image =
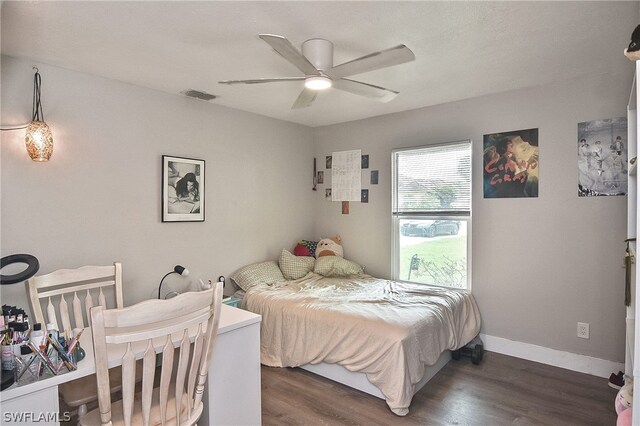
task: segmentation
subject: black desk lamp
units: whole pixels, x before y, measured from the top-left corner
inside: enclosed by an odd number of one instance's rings
[[[188,276],[189,272],[186,268],[180,265],[176,265],[172,271],[168,273],[161,279],[158,290],[158,299],[160,299],[161,289],[164,279],[171,274],[176,273],[180,275],[185,277]]]

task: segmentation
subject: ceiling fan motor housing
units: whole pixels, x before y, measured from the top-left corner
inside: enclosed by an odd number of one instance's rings
[[[302,53],[318,70],[330,70],[333,66],[333,43],[324,39],[314,38],[316,39],[309,39],[302,44]]]

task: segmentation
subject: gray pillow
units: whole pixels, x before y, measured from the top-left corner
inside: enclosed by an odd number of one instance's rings
[[[285,278],[289,280],[295,280],[303,277],[313,270],[315,262],[315,258],[306,256],[296,256],[285,249],[283,249],[279,259],[279,263],[280,269]]]
[[[362,275],[364,272],[364,268],[358,264],[341,257],[333,256],[322,256],[317,259],[315,263],[314,270],[315,273],[328,277],[336,277],[354,275]]]
[[[271,285],[277,282],[285,281],[285,278],[275,261],[264,261],[266,262],[257,263],[245,266],[240,269],[230,276],[230,279],[238,285],[242,290],[247,291],[252,287],[259,284]]]

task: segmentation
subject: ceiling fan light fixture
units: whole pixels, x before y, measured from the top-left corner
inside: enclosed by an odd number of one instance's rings
[[[305,87],[311,90],[324,90],[330,88],[332,85],[332,81],[328,77],[322,76],[313,76],[305,79]]]

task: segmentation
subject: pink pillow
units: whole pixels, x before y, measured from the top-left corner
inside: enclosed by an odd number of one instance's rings
[[[301,240],[294,249],[293,254],[297,256],[308,256],[315,257],[315,253],[316,247],[318,243],[315,241]]]

